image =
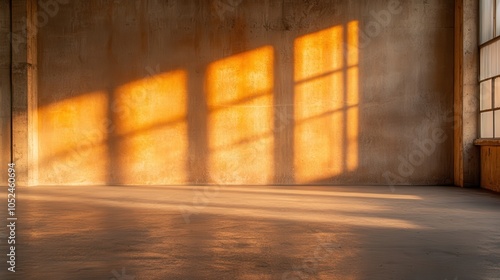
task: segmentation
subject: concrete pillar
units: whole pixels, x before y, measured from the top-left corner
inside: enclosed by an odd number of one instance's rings
[[[474,140],[478,137],[479,95],[478,75],[479,67],[478,38],[479,8],[477,0],[455,0],[455,92],[454,101],[455,119],[454,142],[454,184],[463,187],[479,186],[480,171],[479,150],[474,144]]]
[[[13,160],[16,165],[17,179],[18,186],[37,184],[37,175],[38,162],[37,155],[38,147],[37,132],[38,134],[37,107],[37,54],[36,29],[39,20],[44,20],[37,18],[37,2],[34,0],[26,0],[22,1],[12,1],[12,71],[12,109],[13,125],[12,129]]]
[[[2,169],[0,169],[0,186],[7,186],[7,165],[11,160],[11,119],[11,96],[10,75],[11,67],[10,63],[11,53],[10,42],[9,38],[11,22],[10,11],[10,0],[0,0],[0,161]]]

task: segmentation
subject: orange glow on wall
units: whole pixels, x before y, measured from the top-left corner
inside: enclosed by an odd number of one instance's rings
[[[209,149],[210,151],[208,169],[213,182],[231,184],[264,184],[272,181],[274,167],[273,162],[273,154],[274,144],[272,132],[273,128],[274,52],[272,47],[266,46],[217,61],[209,65],[207,69],[206,87],[207,101],[209,111],[208,126]]]
[[[108,136],[105,121],[107,117],[108,100],[106,92],[98,91],[60,101],[43,107],[38,111],[39,125],[39,131],[44,137],[40,137],[39,154],[39,184],[75,183],[106,183],[107,167],[108,164],[106,140]]]
[[[181,69],[157,75],[123,85],[116,90],[114,104],[115,111],[116,135],[117,147],[119,147],[117,157],[117,168],[120,168],[121,180],[130,184],[178,184],[185,183],[187,179],[186,169],[188,144],[187,127],[187,73]]]
[[[346,166],[348,171],[354,171],[359,165],[359,104],[359,43],[359,21],[350,21],[347,26],[347,46],[346,50],[348,54],[347,59],[347,94],[346,99],[347,113],[346,130],[347,150],[345,151],[346,155]]]
[[[300,81],[313,78],[327,74],[337,70],[341,70],[344,65],[343,52],[343,28],[340,26],[336,26],[331,28],[306,35],[295,40],[295,71],[294,73],[295,81]]]
[[[347,70],[348,85],[346,123],[347,143],[347,150],[343,151],[346,153],[346,163],[348,171],[354,171],[358,166],[358,152],[359,122],[359,109],[358,82],[359,72],[357,67],[353,67]]]
[[[357,22],[350,22],[347,27],[337,26],[297,38],[294,45],[295,66],[294,70],[295,90],[294,101],[295,111],[294,148],[294,162],[295,176],[297,183],[308,183],[333,177],[341,174],[346,171],[353,171],[358,165],[358,104],[359,100],[358,77],[358,29]]]
[[[280,97],[275,105],[275,79],[290,80],[275,76],[275,49],[271,46],[265,46],[208,63],[204,79],[204,92],[206,96],[207,116],[193,112],[193,120],[206,124],[206,134],[198,139],[188,139],[188,97],[195,98],[197,92],[188,92],[188,73],[185,69],[174,70],[124,84],[112,90],[86,93],[44,106],[39,111],[40,147],[40,184],[72,183],[162,185],[186,184],[192,178],[203,177],[203,183],[260,185],[273,183],[284,164],[291,182],[302,184],[321,182],[356,170],[359,165],[359,28],[357,20],[343,25],[336,26],[297,38],[294,42],[293,73],[293,101]],[[187,169],[192,165],[189,156],[190,140],[201,146],[200,164],[203,175]],[[293,145],[290,130],[275,131],[275,115],[284,111],[276,108],[287,108],[286,112],[293,112],[293,120],[286,119],[286,127],[293,130]],[[281,156],[287,152],[286,162],[275,162],[275,155]],[[290,94],[288,84],[283,86],[284,94]],[[275,136],[283,147],[275,147]],[[204,110],[205,100],[196,105]]]
[[[357,21],[352,21],[347,24],[347,44],[345,49],[347,52],[347,65],[350,66],[357,66],[359,63],[359,22]]]

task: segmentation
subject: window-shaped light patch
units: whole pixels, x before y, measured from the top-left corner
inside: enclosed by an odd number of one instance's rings
[[[297,38],[294,45],[295,59],[294,78],[295,82],[294,109],[295,118],[294,141],[294,160],[295,178],[298,183],[306,183],[324,180],[339,175],[344,172],[352,171],[358,167],[358,116],[359,112],[358,65],[358,23],[354,21],[345,26],[337,26]]]
[[[114,116],[113,118],[116,131],[114,142],[116,149],[116,162],[113,167],[118,177],[116,181],[129,184],[178,184],[185,183],[187,179],[186,171],[188,142],[187,129],[187,73],[183,70],[176,70],[149,77],[123,85],[116,90],[112,108]]]
[[[359,21],[353,21],[348,23],[347,28],[347,44],[344,50],[347,54],[347,79],[346,102],[347,117],[346,122],[346,143],[347,149],[345,158],[347,171],[353,171],[358,167],[359,149],[358,145],[359,139],[359,69],[358,65],[359,61]]]
[[[105,184],[107,178],[109,163],[107,144],[108,134],[108,92],[98,91],[83,94],[47,105],[38,110],[39,122],[38,126],[39,148],[39,184]]]
[[[213,182],[228,184],[264,184],[272,182],[274,170],[273,111],[274,72],[273,68],[274,58],[274,51],[272,47],[266,46],[257,49],[239,54],[214,62],[208,66],[206,78],[206,90],[209,115],[208,119],[209,155],[208,169]]]

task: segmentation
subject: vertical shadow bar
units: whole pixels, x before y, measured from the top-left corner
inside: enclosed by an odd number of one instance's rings
[[[115,70],[116,61],[113,52],[114,44],[113,40],[114,32],[114,26],[113,19],[114,7],[111,2],[108,9],[109,29],[109,36],[107,44],[108,57],[109,61],[107,66],[109,75],[108,79],[110,84],[107,91],[108,95],[107,112],[107,117],[110,125],[105,132],[107,132],[106,136],[107,154],[108,158],[106,159],[108,164],[107,169],[107,176],[106,185],[122,184],[121,178],[119,162],[117,159],[119,151],[117,136],[117,122],[118,120],[114,112],[113,107],[116,95],[115,93],[116,89],[116,75]]]
[[[116,134],[117,120],[116,116],[113,111],[113,105],[115,98],[115,87],[110,87],[108,91],[107,117],[110,125],[107,129],[106,139],[107,151],[107,178],[106,183],[107,185],[120,184],[122,183],[121,178],[119,162],[117,158],[119,151],[118,142]]]
[[[189,72],[188,88],[187,107],[188,139],[188,155],[187,166],[188,182],[191,184],[208,184],[207,167],[208,143],[208,133],[207,124],[208,114],[206,98],[204,91],[204,79],[205,69],[191,69]],[[203,66],[198,66],[201,67],[206,68]]]
[[[274,165],[274,184],[279,185],[294,184],[295,180],[294,171],[294,80],[293,72],[294,66],[293,58],[294,50],[293,51],[294,42],[292,36],[289,32],[284,32],[274,49],[275,53],[274,57],[275,61],[274,78],[275,82],[274,101]]]
[[[204,87],[205,83],[207,66],[206,61],[201,60],[191,64],[188,68],[187,95],[187,114],[188,146],[186,166],[188,184],[209,184],[209,177],[207,164],[209,151],[208,146],[208,112],[206,96]],[[194,48],[195,56],[200,57],[209,52],[210,48],[207,38],[207,29],[211,31],[210,25],[207,21],[206,15],[202,12],[207,8],[205,1],[197,1],[196,6],[195,18],[199,19],[194,22],[195,33],[194,38],[196,43]]]

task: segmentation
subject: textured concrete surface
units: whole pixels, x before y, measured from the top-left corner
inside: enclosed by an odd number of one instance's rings
[[[17,212],[16,275],[6,271],[6,226],[1,227],[0,279],[7,279],[308,279],[458,279],[462,280],[500,279],[500,223],[498,216],[500,209],[500,197],[490,192],[449,187],[398,187],[392,193],[389,187],[215,187],[200,188],[179,187],[90,187],[48,187],[23,188],[18,190]],[[5,211],[0,211],[0,219],[5,220]],[[6,191],[1,189],[1,197],[6,197]]]
[[[456,16],[455,20],[456,24],[455,67],[455,95],[454,99],[455,106],[454,111],[455,119],[454,142],[454,184],[458,186],[478,186],[480,179],[480,154],[479,147],[474,146],[474,140],[478,139],[479,94],[478,82],[479,72],[478,25],[479,19],[478,2],[473,0],[461,0],[456,2]]]
[[[47,20],[38,26],[38,71],[39,133],[39,184],[46,184],[293,184],[447,184],[453,182],[453,71],[454,1],[342,1],[334,0],[312,1],[236,1],[222,0],[200,1],[81,1],[60,2],[55,8],[38,7],[38,11],[45,13]]]
[[[27,0],[25,1],[11,1],[12,20],[11,21],[12,29],[11,40],[12,54],[11,58],[12,62],[11,68],[12,100],[12,156],[13,160],[16,164],[17,171],[21,176],[17,176],[17,183],[24,185],[34,185],[38,183],[37,179],[38,161],[38,119],[37,115],[38,111],[38,102],[37,87],[38,83],[37,70],[37,31],[39,15],[37,11],[37,1],[33,0]]]

